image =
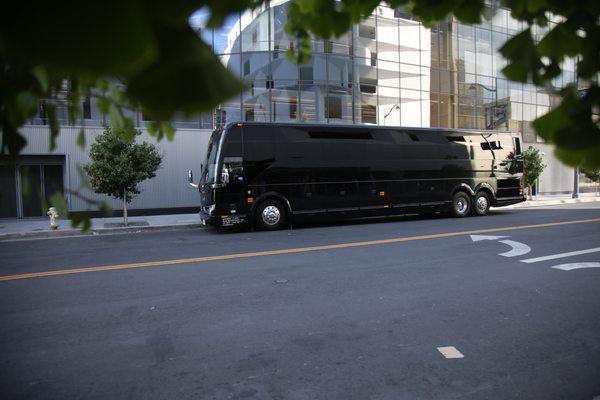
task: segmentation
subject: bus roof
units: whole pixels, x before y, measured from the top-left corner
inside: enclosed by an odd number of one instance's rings
[[[486,130],[470,129],[448,128],[430,128],[414,127],[392,126],[366,125],[344,124],[305,123],[283,122],[272,123],[268,122],[259,122],[251,121],[241,122],[238,121],[234,122],[226,123],[225,129],[228,129],[233,126],[284,126],[310,128],[340,128],[356,130],[372,129],[385,130],[402,130],[416,132],[429,132],[433,131],[466,135],[481,135],[498,134],[514,136],[520,136],[520,133],[508,131]]]

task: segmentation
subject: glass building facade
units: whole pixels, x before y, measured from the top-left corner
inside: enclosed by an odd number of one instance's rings
[[[285,52],[296,45],[295,39],[284,32],[287,19],[288,0],[277,0],[265,3],[259,8],[229,17],[219,30],[204,29],[204,23],[208,18],[208,10],[199,10],[189,21],[201,38],[210,45],[226,67],[246,85],[246,91],[222,103],[212,112],[193,118],[175,118],[173,123],[176,128],[207,129],[232,121],[309,122],[344,124],[367,124],[420,127],[470,128],[521,132],[526,143],[540,142],[529,123],[557,104],[557,99],[542,88],[508,81],[501,72],[506,63],[497,50],[510,38],[525,27],[512,18],[507,10],[498,8],[492,18],[474,26],[461,24],[450,18],[429,30],[402,10],[379,5],[369,18],[353,26],[350,32],[334,40],[313,40],[313,58],[308,64],[299,65],[285,59]],[[80,104],[84,126],[99,126],[103,119],[92,98]],[[554,82],[557,88],[575,80],[575,62],[571,60],[564,63],[564,74]],[[142,129],[148,122],[143,113],[133,110],[125,111]],[[55,101],[60,123],[68,125],[67,106]],[[37,117],[30,122],[34,125],[46,125],[48,121],[42,101]],[[549,28],[534,27],[533,31],[540,39],[555,22],[551,22]]]
[[[538,142],[530,124],[536,117],[547,112],[557,101],[552,95],[535,86],[507,81],[501,72],[506,63],[497,50],[511,37],[523,29],[522,24],[512,18],[506,9],[497,9],[493,18],[475,26],[462,24],[449,18],[431,29],[426,28],[404,11],[380,5],[369,18],[356,25],[344,36],[331,40],[313,40],[313,58],[307,65],[297,65],[285,59],[287,49],[294,49],[295,41],[285,33],[284,26],[287,21],[287,1],[272,1],[257,9],[230,18],[220,30],[203,29],[202,25],[207,16],[201,10],[191,20],[206,43],[210,44],[226,66],[245,83],[247,90],[222,104],[214,111],[213,123],[218,124],[234,121],[346,123],[426,127],[469,128],[523,132],[524,142]],[[555,83],[558,87],[575,80],[574,62],[566,62],[564,74]],[[546,31],[535,27],[533,32],[541,37]]]

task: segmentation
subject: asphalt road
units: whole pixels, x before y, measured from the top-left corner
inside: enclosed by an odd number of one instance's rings
[[[597,202],[547,208],[496,210],[487,217],[461,219],[441,218],[421,219],[413,218],[324,225],[307,225],[287,231],[220,233],[210,230],[164,232],[5,242],[0,243],[0,398],[5,399],[106,399],[588,399],[600,395],[600,267],[565,270],[551,268],[565,264],[590,267],[600,262],[600,206]],[[447,359],[437,348],[453,345],[465,358]],[[473,241],[471,234],[504,237]],[[561,257],[538,259],[561,253]]]

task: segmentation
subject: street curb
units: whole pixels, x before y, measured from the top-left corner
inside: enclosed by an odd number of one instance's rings
[[[570,204],[583,203],[596,202],[600,202],[600,197],[594,197],[592,198],[583,198],[571,199],[549,200],[532,200],[508,206],[502,208],[506,209],[519,208],[523,208],[543,206],[553,205]]]
[[[3,241],[20,239],[47,238],[52,238],[76,236],[95,236],[107,234],[116,234],[137,233],[148,232],[165,231],[183,229],[193,229],[202,227],[203,225],[199,223],[192,223],[188,224],[176,224],[166,225],[144,226],[126,227],[104,228],[91,229],[86,232],[84,232],[78,229],[68,228],[65,230],[56,230],[21,232],[0,234],[0,242]]]
[[[86,232],[76,229],[69,228],[62,230],[50,231],[52,230],[9,233],[4,234],[0,233],[0,242],[5,241],[23,239],[48,238],[53,238],[79,236],[94,236],[110,234],[118,234],[137,233],[165,231],[183,229],[196,229],[204,226],[200,223],[190,223],[186,224],[173,224],[149,226],[122,227],[106,228],[93,228]],[[600,197],[595,197],[591,198],[566,199],[556,200],[534,200],[503,207],[503,209],[515,209],[554,205],[582,203],[596,202],[600,202]]]

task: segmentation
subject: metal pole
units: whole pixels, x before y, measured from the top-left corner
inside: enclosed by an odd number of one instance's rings
[[[579,168],[577,167],[575,168],[574,169],[574,178],[573,189],[572,198],[574,199],[579,198]],[[579,61],[579,55],[577,55],[576,58],[575,66],[576,82],[576,92],[578,95],[579,89],[579,75],[577,69],[577,68]]]
[[[573,189],[572,198],[575,199],[579,198],[579,168],[574,168],[574,180]]]

